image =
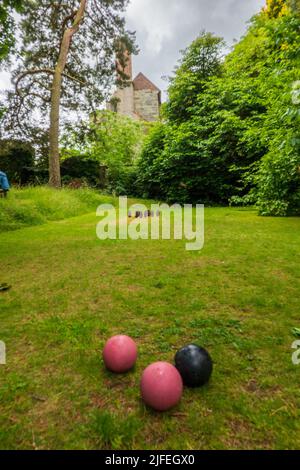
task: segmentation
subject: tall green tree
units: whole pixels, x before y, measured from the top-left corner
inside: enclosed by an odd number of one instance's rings
[[[228,198],[228,188],[233,177],[229,172],[229,160],[232,154],[237,161],[239,153],[235,152],[236,132],[241,132],[237,117],[229,117],[224,125],[222,124],[227,115],[219,110],[220,93],[223,94],[222,83],[223,65],[222,56],[224,41],[220,38],[214,36],[210,33],[202,33],[184,52],[180,63],[170,84],[169,93],[169,99],[164,112],[166,124],[156,126],[146,143],[141,156],[138,182],[139,192],[152,197],[159,197],[174,202],[204,202],[208,203],[223,202]],[[217,90],[210,88],[212,82]]]
[[[299,44],[300,22],[300,14],[293,11],[267,24],[270,43],[276,43],[277,50],[273,57],[273,69],[264,85],[265,92],[269,94],[268,111],[261,132],[268,144],[267,152],[261,161],[258,173],[254,177],[255,186],[254,190],[255,200],[260,213],[264,215],[282,216],[294,214],[300,215],[300,78],[299,74],[300,66]]]
[[[221,74],[222,68],[221,61],[223,41],[221,37],[217,37],[210,33],[203,32],[186,50],[182,51],[182,57],[171,78],[168,91],[169,99],[165,109],[167,118],[173,122],[183,122],[187,120],[191,114],[196,97],[203,91],[209,78]]]
[[[167,121],[153,131],[143,150],[140,166],[144,171],[139,174],[139,187],[147,187],[148,195],[179,202],[201,202],[213,204],[226,204],[230,201],[237,203],[255,203],[262,215],[283,215],[300,213],[300,144],[299,123],[300,115],[299,80],[300,60],[299,49],[300,17],[297,9],[292,8],[292,2],[274,1],[253,18],[245,35],[223,62],[214,68],[215,72],[205,78],[197,77],[195,85],[191,79],[195,69],[191,60],[184,74],[179,66],[178,73],[182,86],[174,93],[175,76],[170,88],[170,97],[166,113]],[[187,95],[186,107],[179,108]],[[191,94],[185,94],[186,90],[193,90]]]
[[[61,187],[59,141],[62,108],[69,111],[91,111],[98,108],[104,99],[113,79],[115,68],[115,57],[124,62],[125,50],[134,51],[134,36],[125,29],[124,12],[129,0],[75,0],[50,2],[46,0],[32,0],[25,3],[23,7],[21,27],[23,43],[19,53],[19,65],[14,73],[15,93],[11,98],[12,119],[11,124],[25,128],[33,112],[38,108],[46,122],[49,112],[49,183],[54,187]]]

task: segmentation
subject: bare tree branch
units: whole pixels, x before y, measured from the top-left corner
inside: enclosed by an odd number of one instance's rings
[[[19,94],[19,84],[26,76],[31,75],[39,74],[43,73],[55,75],[55,70],[44,68],[46,69],[37,69],[27,70],[17,77],[17,79],[15,83],[15,88],[17,93]],[[62,73],[63,76],[84,86],[86,85],[86,82],[65,72]]]

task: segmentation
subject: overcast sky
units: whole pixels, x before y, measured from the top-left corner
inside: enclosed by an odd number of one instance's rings
[[[224,37],[229,47],[245,33],[247,21],[265,5],[265,0],[131,0],[127,13],[127,23],[130,30],[136,31],[137,40],[140,50],[140,55],[134,58],[134,74],[142,72],[164,92],[168,84],[161,78],[171,74],[180,56],[180,51],[188,46],[197,36],[203,30],[215,33],[220,36]],[[9,74],[0,73],[0,89],[4,89],[10,86]]]
[[[140,55],[134,58],[134,74],[142,72],[164,92],[168,84],[160,77],[170,75],[180,56],[180,50],[185,49],[199,34],[203,30],[214,33],[224,38],[229,47],[245,33],[247,25],[247,21],[265,5],[266,0],[131,0],[127,15],[128,28],[136,32],[137,42],[140,49]]]

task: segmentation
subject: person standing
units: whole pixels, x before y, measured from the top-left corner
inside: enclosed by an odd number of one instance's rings
[[[0,171],[0,186],[1,196],[2,194],[5,199],[7,196],[7,194],[10,189],[9,181],[8,180],[7,176],[4,172]]]

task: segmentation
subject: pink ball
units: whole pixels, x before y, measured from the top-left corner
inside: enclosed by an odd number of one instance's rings
[[[165,362],[157,362],[148,366],[143,372],[141,382],[141,391],[142,397],[146,404],[159,411],[165,411],[178,404],[181,398],[183,389],[183,384],[181,376],[175,367],[169,363]]]
[[[123,373],[129,371],[134,365],[136,361],[137,357],[137,347],[134,341],[130,337],[123,335],[118,335],[109,339],[106,343],[103,350],[103,356],[104,362],[107,368],[112,371],[118,373]]]

